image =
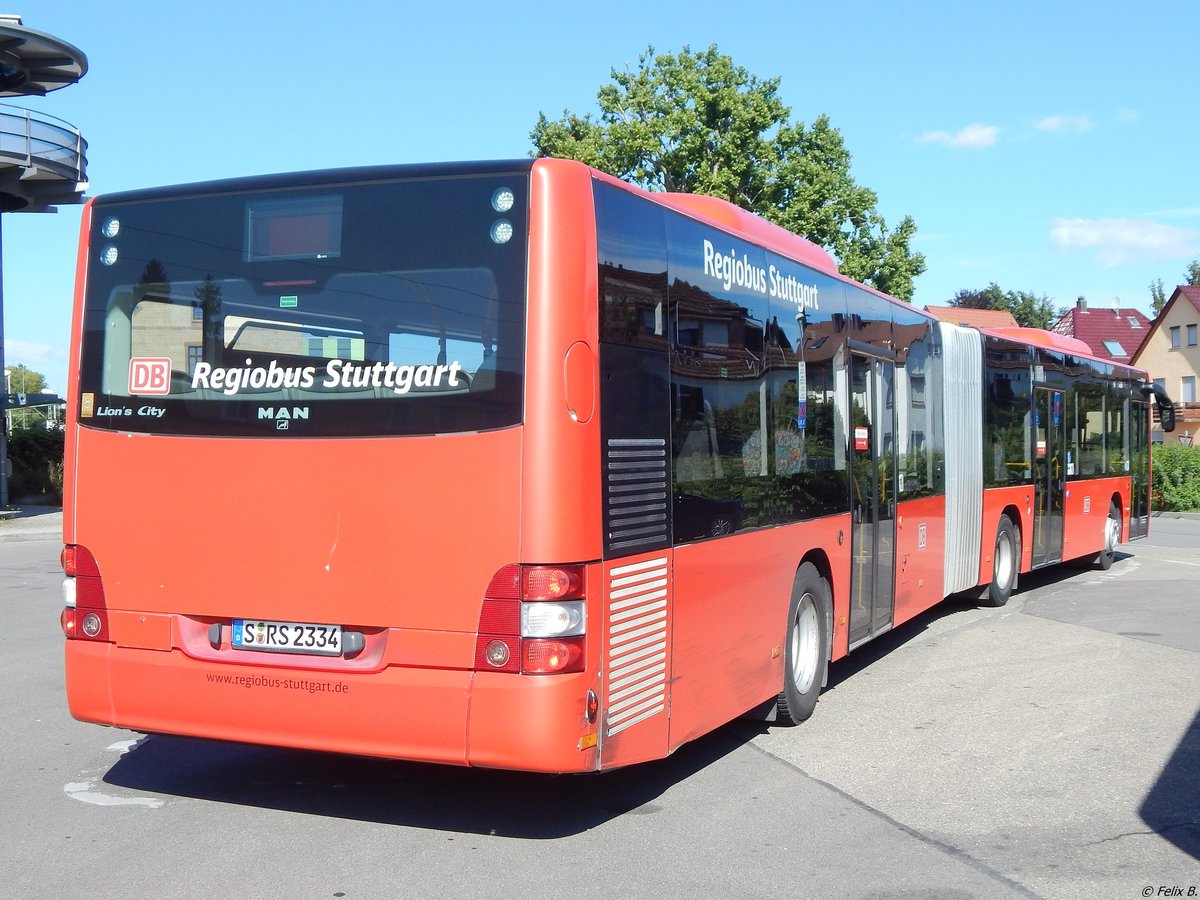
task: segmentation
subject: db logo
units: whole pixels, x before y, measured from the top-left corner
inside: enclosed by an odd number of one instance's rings
[[[129,393],[133,395],[168,395],[170,391],[171,360],[167,358],[134,358],[130,360],[128,383]]]

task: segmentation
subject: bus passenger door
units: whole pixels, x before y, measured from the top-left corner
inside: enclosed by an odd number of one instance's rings
[[[893,391],[894,361],[855,352],[851,354],[851,451],[850,456],[852,527],[852,556],[849,643],[852,647],[890,628],[893,621],[895,546],[895,435]]]
[[[1036,567],[1061,561],[1063,546],[1063,524],[1065,477],[1064,465],[1066,456],[1064,391],[1039,387],[1035,392],[1034,451],[1033,455],[1034,491],[1033,550],[1032,565]]]
[[[1150,473],[1149,442],[1150,412],[1149,403],[1136,400],[1131,403],[1129,427],[1131,486],[1131,506],[1128,536],[1130,540],[1147,536],[1149,532],[1150,494]]]

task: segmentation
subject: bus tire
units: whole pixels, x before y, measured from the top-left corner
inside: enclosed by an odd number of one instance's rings
[[[993,555],[993,569],[992,578],[983,600],[985,606],[1000,607],[1006,604],[1016,586],[1019,566],[1020,548],[1017,529],[1008,515],[1004,514],[999,518]]]
[[[829,586],[812,563],[804,563],[800,568],[794,583],[789,609],[785,643],[783,689],[777,699],[777,723],[785,725],[796,725],[808,719],[814,712],[818,696],[825,681],[829,657]]]
[[[1114,562],[1116,547],[1120,540],[1121,528],[1121,514],[1116,502],[1111,502],[1105,525],[1104,547],[1096,557],[1093,565],[1100,570],[1109,570]]]

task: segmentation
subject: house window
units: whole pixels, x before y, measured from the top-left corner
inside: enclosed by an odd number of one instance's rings
[[[910,389],[911,405],[915,408],[925,408],[925,402],[926,381],[924,375],[914,375],[910,377]]]
[[[1181,330],[1179,326],[1171,326],[1170,330],[1171,349],[1179,349],[1181,345]]]
[[[204,360],[202,345],[196,344],[189,344],[187,347],[187,358],[188,372],[189,376],[194,376],[195,370],[198,363]]]
[[[1106,340],[1102,342],[1105,349],[1113,357],[1128,355],[1120,342],[1113,340]]]
[[[1131,329],[1141,329],[1142,326],[1139,320],[1136,317],[1130,316],[1126,318]]]
[[[1186,376],[1182,378],[1181,389],[1181,402],[1186,403],[1196,403],[1196,380],[1195,376]]]
[[[1186,326],[1187,330],[1187,346],[1192,347],[1197,346],[1197,324],[1190,324]]]

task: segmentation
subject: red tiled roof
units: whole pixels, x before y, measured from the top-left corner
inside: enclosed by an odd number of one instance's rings
[[[981,328],[994,328],[1017,327],[1018,323],[1010,312],[1006,310],[978,309],[969,307],[939,306],[925,305],[924,310],[942,321],[963,325]]]
[[[1082,310],[1077,307],[1066,311],[1052,329],[1056,332],[1068,335],[1086,343],[1095,357],[1128,363],[1150,330],[1150,320],[1138,309],[1108,308]],[[1111,351],[1105,342],[1115,342],[1123,352],[1115,352],[1116,348]]]

